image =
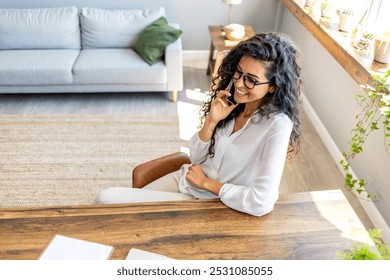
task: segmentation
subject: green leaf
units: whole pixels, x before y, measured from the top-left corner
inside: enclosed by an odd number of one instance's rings
[[[377,125],[377,122],[372,122],[370,127],[372,131],[373,130],[378,130],[379,129]]]
[[[384,78],[390,78],[390,70],[386,70],[388,71],[385,73]]]

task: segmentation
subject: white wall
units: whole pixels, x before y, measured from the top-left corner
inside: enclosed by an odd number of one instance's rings
[[[361,110],[355,100],[354,95],[362,91],[359,86],[341,66],[317,41],[287,9],[283,8],[280,25],[280,31],[290,35],[296,43],[300,46],[303,56],[303,65],[305,89],[305,95],[340,152],[348,151],[348,143],[351,135],[350,132],[355,124],[355,115]],[[382,132],[378,132],[370,136],[362,154],[356,157],[351,163],[351,167],[358,178],[365,178],[368,183],[367,188],[368,192],[377,195],[377,201],[373,204],[379,212],[388,228],[390,224],[390,156],[386,155]]]
[[[182,37],[184,50],[209,50],[210,38],[208,31],[208,25],[227,25],[228,6],[220,0],[0,0],[0,8],[35,8],[65,6],[73,5],[79,7],[93,7],[114,9],[139,8],[148,8],[158,6],[163,6],[166,10],[167,17],[169,21],[179,23],[183,33]],[[272,30],[278,1],[272,0],[244,0],[241,5],[233,7],[232,18],[233,22],[252,25],[256,32],[268,31]]]

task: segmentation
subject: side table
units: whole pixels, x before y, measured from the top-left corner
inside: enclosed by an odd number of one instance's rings
[[[209,59],[207,69],[207,75],[210,75],[212,72],[214,76],[215,75],[226,53],[241,41],[249,38],[255,35],[255,33],[252,27],[246,24],[245,29],[245,36],[240,40],[230,40],[226,39],[225,34],[223,30],[223,26],[208,26],[211,39]],[[217,50],[217,55],[214,60],[214,51]]]

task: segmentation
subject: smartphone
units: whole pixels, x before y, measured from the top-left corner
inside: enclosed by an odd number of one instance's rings
[[[226,98],[229,106],[234,105],[238,104],[237,103],[234,98],[234,94],[235,90],[233,79],[232,79],[229,84],[227,89],[228,91],[231,95]]]

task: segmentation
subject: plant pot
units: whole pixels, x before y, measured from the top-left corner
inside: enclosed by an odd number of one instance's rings
[[[381,40],[379,39],[375,39],[374,48],[374,60],[381,63],[389,63],[390,61],[390,41]]]
[[[350,15],[340,14],[340,19],[339,30],[346,32],[351,32],[354,28],[356,25],[356,20],[354,16],[352,15]]]

